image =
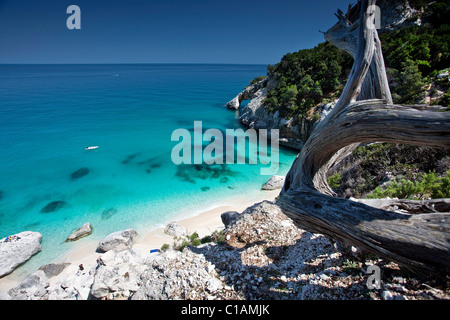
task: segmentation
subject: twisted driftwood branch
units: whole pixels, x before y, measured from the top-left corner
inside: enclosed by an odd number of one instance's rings
[[[301,227],[311,231],[321,233],[395,261],[416,271],[442,277],[448,275],[450,266],[450,199],[416,202],[408,200],[399,200],[395,203],[389,200],[363,200],[355,201],[334,197],[334,193],[328,185],[326,175],[328,169],[338,162],[362,142],[391,142],[449,148],[450,144],[450,113],[442,112],[439,107],[407,106],[394,105],[390,94],[378,36],[373,24],[375,0],[363,0],[357,5],[360,9],[359,20],[355,20],[355,9],[350,9],[346,15],[338,11],[339,22],[327,32],[326,38],[338,46],[352,53],[355,60],[350,76],[339,100],[330,114],[318,124],[298,156],[286,177],[285,183],[278,202],[283,211]],[[389,211],[394,206],[411,211],[414,215]],[[354,36],[358,30],[358,37]],[[423,214],[418,212],[432,212]]]

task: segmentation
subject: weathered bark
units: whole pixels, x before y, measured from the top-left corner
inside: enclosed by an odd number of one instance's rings
[[[351,73],[341,96],[335,107],[325,119],[318,124],[298,156],[286,177],[284,186],[278,202],[283,211],[301,227],[311,231],[321,233],[365,249],[419,271],[441,276],[447,275],[450,268],[450,226],[449,199],[420,204],[406,201],[398,201],[396,205],[414,212],[434,212],[423,214],[407,214],[389,211],[386,202],[364,201],[359,202],[335,197],[327,182],[326,175],[328,169],[338,162],[362,142],[390,142],[450,148],[450,113],[442,112],[439,107],[407,106],[393,105],[387,81],[381,49],[376,30],[373,26],[374,0],[363,0],[358,5],[360,9],[359,21],[348,22],[350,18],[354,20],[355,9],[350,9],[347,15],[339,12],[339,24],[343,28],[332,27],[333,43],[352,52],[355,60]],[[367,83],[376,89],[363,91],[363,83]],[[354,40],[354,32],[358,28],[358,37]]]
[[[397,262],[423,274],[432,274],[438,277],[445,277],[449,271],[449,251],[450,213],[434,213],[407,215],[379,209],[360,203],[340,198],[328,196],[312,190],[290,189],[281,196],[278,204],[286,215],[292,218],[296,224],[309,231],[327,235],[346,244],[351,244],[357,247]]]
[[[398,199],[353,199],[353,201],[365,204],[375,208],[391,211],[402,210],[406,211],[410,214],[419,213],[429,213],[450,212],[450,199],[442,199],[420,200]]]
[[[359,18],[360,2],[353,7],[350,6],[346,15],[340,9],[336,15],[339,21],[325,33],[325,39],[337,47],[349,53],[355,59],[358,53],[358,41],[360,29],[359,26]],[[374,52],[372,61],[367,75],[362,85],[362,88],[358,100],[371,99],[383,99],[388,103],[393,103],[385,69],[384,59],[382,54],[381,45],[377,32],[374,32]]]

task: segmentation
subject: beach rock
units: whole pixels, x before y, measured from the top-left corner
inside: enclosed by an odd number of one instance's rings
[[[64,207],[67,203],[64,201],[58,200],[60,201],[54,201],[49,203],[39,211],[42,213],[48,213],[56,211]]]
[[[234,211],[229,211],[222,213],[221,216],[222,223],[227,227],[228,226],[239,217],[240,214],[238,212]]]
[[[71,179],[74,180],[82,177],[87,175],[90,172],[89,168],[85,167],[84,167],[77,170],[71,174]]]
[[[127,229],[121,231],[115,232],[107,236],[102,240],[98,244],[97,250],[101,252],[106,252],[112,250],[118,252],[124,250],[129,249],[133,246],[137,239],[138,234],[135,230],[131,229]]]
[[[187,230],[182,226],[176,222],[171,222],[165,227],[164,232],[165,234],[170,235],[174,237],[182,237],[187,235]]]
[[[97,265],[94,265],[90,268],[83,268],[83,270],[78,266],[70,264],[63,271],[59,276],[52,280],[53,284],[46,288],[48,293],[42,298],[48,300],[86,300],[90,298],[90,290],[92,286]]]
[[[38,269],[38,271],[28,276],[21,282],[16,286],[8,291],[8,295],[14,300],[39,300],[43,298],[47,293],[46,287],[49,285],[47,277],[45,275],[44,271]]]
[[[128,297],[139,288],[140,276],[148,267],[144,258],[136,250],[125,250],[120,252],[110,251],[99,257],[97,261],[97,268],[95,272],[94,278],[90,293],[94,298],[107,298],[111,299],[124,298]]]
[[[58,275],[71,264],[69,263],[49,263],[51,264],[47,264],[40,267],[39,270],[41,270],[46,274],[44,275],[48,278],[54,277]]]
[[[272,190],[281,189],[283,186],[285,178],[284,176],[275,175],[271,177],[267,183],[263,185],[262,189],[265,190]]]
[[[67,241],[75,241],[83,237],[90,235],[92,232],[92,228],[90,224],[91,223],[85,223],[84,225],[75,231],[70,235],[68,237],[66,240]]]
[[[28,260],[35,254],[41,250],[41,243],[42,235],[37,232],[25,231],[0,240],[0,278],[12,272],[17,267]]]
[[[94,274],[97,266],[92,267],[89,271],[85,270],[83,271],[76,266],[69,263],[62,263],[60,264],[51,264],[43,266],[36,272],[30,275],[15,287],[8,291],[8,298],[14,300],[86,300],[90,298],[90,292],[94,279]],[[47,279],[54,278],[51,282]]]
[[[263,201],[245,209],[242,213],[229,214],[234,221],[226,227],[220,241],[207,243],[196,247],[187,245],[182,252],[173,250],[151,254],[141,254],[138,250],[108,251],[83,267],[71,263],[58,275],[52,276],[65,266],[48,266],[33,274],[9,292],[13,299],[67,300],[72,299],[130,299],[134,300],[151,299],[205,300],[209,299],[232,300],[336,300],[385,299],[389,300],[450,299],[450,295],[446,289],[437,289],[429,285],[417,287],[418,279],[407,279],[394,274],[383,277],[383,289],[368,292],[366,273],[350,274],[346,272],[350,254],[334,245],[332,240],[323,235],[310,233],[297,227],[274,202]],[[377,263],[394,273],[398,266],[392,263],[385,264],[377,257],[373,259],[366,257],[365,266]]]
[[[186,300],[217,299],[224,298],[223,285],[215,268],[202,254],[198,254],[190,250],[186,249],[181,252],[172,250],[163,253],[153,260],[148,267],[140,277],[140,281],[138,289],[131,298],[133,300],[162,300],[181,299]]]

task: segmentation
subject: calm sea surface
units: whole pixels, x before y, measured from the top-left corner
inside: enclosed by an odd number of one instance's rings
[[[266,73],[266,66],[260,65],[146,65],[0,65],[0,238],[26,230],[42,232],[42,251],[25,264],[32,267],[48,263],[77,244],[64,242],[68,235],[87,221],[95,228],[89,240],[98,240],[112,232],[128,228],[143,232],[159,227],[184,211],[199,210],[226,203],[226,198],[258,192],[269,177],[260,175],[261,165],[239,164],[221,166],[193,165],[175,166],[171,160],[171,150],[178,143],[170,141],[173,130],[183,128],[193,131],[194,121],[202,121],[203,129],[214,128],[221,130],[240,128],[236,113],[223,106],[246,86],[252,78]],[[286,174],[296,155],[292,150],[280,149],[279,175]],[[85,146],[100,146],[97,150],[86,151]]]

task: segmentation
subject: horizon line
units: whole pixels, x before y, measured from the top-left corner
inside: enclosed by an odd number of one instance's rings
[[[264,64],[266,63],[224,63],[216,62],[212,63],[190,62],[110,62],[112,63],[106,62],[96,62],[74,63],[31,63],[27,62],[21,63],[4,63],[0,62],[0,65],[253,65],[266,66],[270,63]]]

